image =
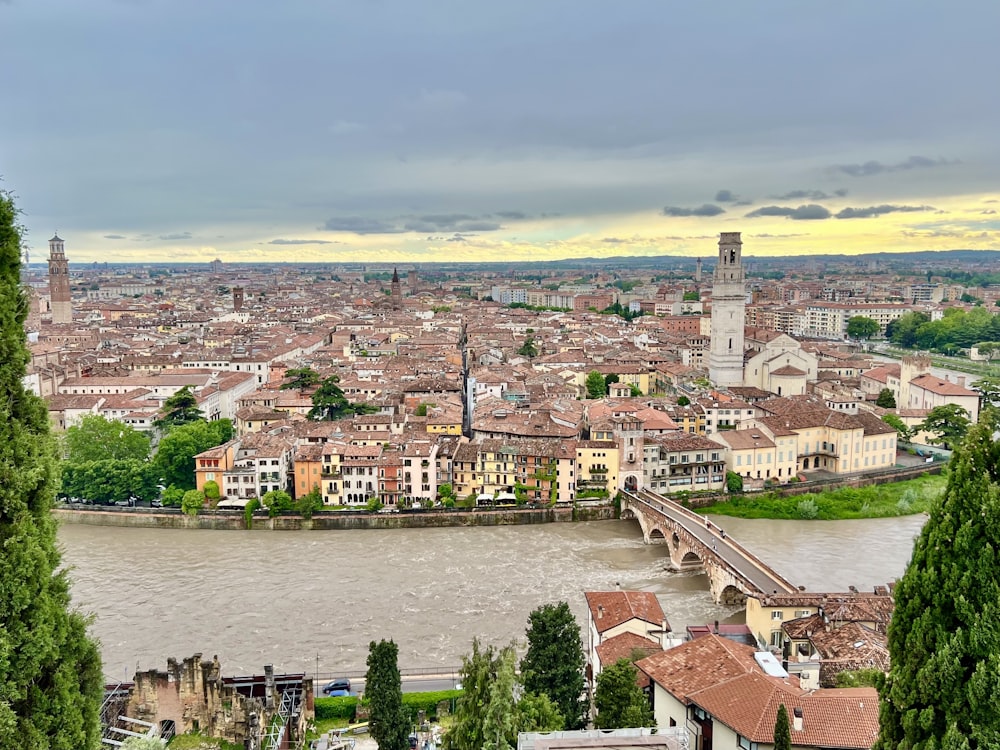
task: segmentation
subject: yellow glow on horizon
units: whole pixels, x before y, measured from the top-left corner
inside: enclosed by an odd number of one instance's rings
[[[650,211],[633,214],[547,217],[510,224],[500,231],[469,234],[457,239],[453,233],[360,235],[269,227],[207,227],[191,240],[175,242],[154,239],[108,240],[98,231],[77,237],[67,232],[67,253],[75,263],[208,262],[215,258],[234,263],[297,263],[529,262],[584,257],[660,256],[705,257],[715,255],[718,232],[742,231],[746,256],[796,256],[955,249],[1000,249],[1000,193],[951,196],[925,201],[934,209],[919,211],[891,211],[870,218],[799,220],[780,217],[745,218],[755,206],[731,207],[723,214],[711,217],[666,217]],[[866,208],[856,200],[845,198],[823,203],[834,214],[846,207]],[[295,239],[281,244],[271,244],[275,237]],[[214,242],[204,242],[200,236],[220,238]],[[37,259],[43,251],[37,247],[31,252]],[[301,241],[314,241],[318,244],[297,244]]]

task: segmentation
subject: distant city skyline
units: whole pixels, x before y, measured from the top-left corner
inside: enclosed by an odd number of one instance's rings
[[[719,3],[462,2],[215,2],[144,0],[0,0],[8,116],[0,119],[0,187],[15,192],[35,263],[45,256],[47,239],[58,230],[71,262],[267,262],[463,262],[658,255],[714,257],[720,232],[741,231],[747,256],[1000,248],[1000,145],[995,136],[1000,100],[993,94],[998,70],[987,55],[1000,22],[998,3]]]

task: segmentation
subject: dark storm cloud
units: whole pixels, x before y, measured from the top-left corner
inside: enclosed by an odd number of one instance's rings
[[[835,196],[842,197],[847,195],[847,189],[839,189],[830,194],[820,190],[793,190],[781,195],[770,196],[776,200],[799,200],[806,199],[816,201],[823,200],[827,200]]]
[[[279,238],[270,240],[267,244],[274,245],[311,245],[340,244],[333,241],[309,239],[288,239]]]
[[[125,235],[115,234],[107,234],[102,236],[106,239],[113,240],[119,240],[126,239]]]
[[[397,217],[388,221],[355,216],[330,218],[325,222],[325,230],[349,232],[359,235],[376,234],[394,234],[407,233],[434,234],[444,232],[462,233],[495,231],[501,229],[502,225],[487,218],[461,213],[452,214],[431,214]]]
[[[179,233],[175,233],[158,236],[160,240],[169,241],[178,241],[192,239],[192,234],[189,232],[183,232]]]
[[[515,221],[529,218],[526,213],[519,211],[499,211],[494,213],[494,215],[500,218]]]
[[[931,206],[919,206],[899,205],[881,204],[881,205],[858,208],[849,207],[843,209],[836,214],[837,219],[869,218],[890,213],[896,213],[900,212],[904,213],[936,210]]]
[[[721,189],[715,194],[715,201],[721,203],[736,203],[740,201],[740,197],[731,190]]]
[[[329,231],[348,232],[360,235],[391,233],[404,233],[407,229],[379,220],[356,216],[334,217],[327,220],[324,225],[325,229]]]
[[[854,177],[862,177],[894,172],[937,167],[955,163],[955,162],[943,158],[935,159],[923,156],[916,155],[910,157],[904,161],[894,164],[886,164],[876,161],[870,161],[860,164],[849,164],[832,166],[830,171],[839,172]]]
[[[663,215],[673,217],[688,217],[692,216],[705,217],[710,217],[725,213],[725,209],[717,205],[705,203],[701,206],[693,208],[670,206],[665,207],[661,210]]]
[[[764,206],[746,214],[747,218],[753,218],[769,216],[782,216],[794,220],[820,220],[830,218],[831,212],[823,206],[816,204],[804,204],[796,208],[777,206]]]

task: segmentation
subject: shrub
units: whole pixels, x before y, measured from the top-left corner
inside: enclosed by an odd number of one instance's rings
[[[315,699],[315,720],[343,719],[350,722],[355,719],[359,698],[355,696],[340,696],[336,697],[324,697]]]
[[[432,691],[431,692],[403,693],[403,706],[410,716],[412,720],[416,720],[419,711],[423,710],[428,720],[435,720],[437,716],[437,706],[444,701],[454,701],[462,695],[462,690]]]
[[[797,506],[797,511],[800,518],[805,519],[815,519],[818,514],[818,507],[815,501],[810,498],[807,498],[800,501]]]

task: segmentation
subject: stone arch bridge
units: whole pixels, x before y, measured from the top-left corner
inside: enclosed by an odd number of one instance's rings
[[[646,490],[636,492],[622,492],[622,518],[638,520],[645,543],[667,544],[672,568],[679,571],[704,569],[708,576],[712,595],[717,603],[730,604],[743,604],[748,594],[777,592],[790,593],[799,589],[705,518],[673,502]]]

